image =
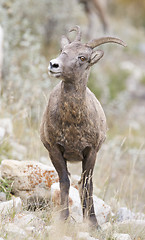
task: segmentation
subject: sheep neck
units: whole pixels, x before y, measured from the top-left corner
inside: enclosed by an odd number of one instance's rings
[[[63,81],[61,85],[61,93],[60,110],[62,118],[63,121],[67,120],[67,122],[79,124],[81,122],[86,118],[86,112],[87,110],[86,101],[87,77],[84,81],[84,78],[78,81],[68,82]]]
[[[70,95],[70,96],[73,95],[80,98],[84,98],[86,94],[86,90],[87,86],[88,76],[89,72],[87,71],[81,76],[76,77],[73,79],[65,79],[62,83],[62,90],[63,94]]]
[[[80,99],[80,101],[85,101],[86,96],[86,92],[88,76],[87,76],[84,78],[77,79],[70,81],[72,80],[66,81],[62,81],[61,88],[62,98],[66,98],[67,99],[71,98],[71,99],[73,98],[75,102],[75,99]]]

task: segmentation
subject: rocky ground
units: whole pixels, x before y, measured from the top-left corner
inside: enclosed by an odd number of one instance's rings
[[[1,214],[0,223],[0,239],[38,239],[79,240],[115,239],[118,240],[145,239],[145,215],[140,212],[134,212],[118,203],[107,204],[100,198],[94,195],[95,212],[101,229],[100,231],[89,229],[87,223],[84,223],[81,208],[81,204],[79,196],[79,186],[78,181],[80,177],[77,175],[71,175],[71,185],[69,197],[70,209],[70,218],[64,223],[59,220],[59,186],[57,173],[49,161],[46,157],[41,158],[40,161],[24,160],[27,155],[27,148],[23,145],[18,144],[14,139],[13,128],[13,124],[11,119],[0,119],[0,130],[1,142],[5,138],[9,136],[9,146],[12,159],[5,159],[1,161],[0,172],[0,179],[1,183],[0,188],[0,210]],[[3,158],[5,158],[5,151],[1,156]],[[113,201],[117,201],[115,197]],[[48,164],[44,164],[45,161]],[[114,205],[118,205],[115,208]]]

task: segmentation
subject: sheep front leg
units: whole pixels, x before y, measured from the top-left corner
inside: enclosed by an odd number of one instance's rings
[[[91,225],[96,226],[98,227],[98,223],[96,218],[94,210],[93,197],[93,184],[92,179],[93,171],[96,159],[96,151],[93,149],[88,149],[87,153],[86,154],[82,163],[82,172],[81,187],[81,191],[80,195],[82,204],[83,214],[84,218],[86,218],[90,221]]]
[[[57,172],[59,177],[60,189],[61,207],[61,218],[65,220],[68,218],[69,214],[69,194],[70,182],[68,177],[68,173],[67,169],[66,162],[64,159],[60,150],[58,147],[56,147],[50,150],[49,148],[50,157],[53,164]]]

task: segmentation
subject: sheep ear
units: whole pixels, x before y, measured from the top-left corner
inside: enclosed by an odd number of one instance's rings
[[[63,35],[61,38],[61,47],[62,49],[71,42],[69,40],[66,36]]]
[[[91,61],[90,62],[90,66],[94,65],[96,63],[103,57],[104,53],[102,50],[96,50],[98,51],[94,51],[92,54]]]

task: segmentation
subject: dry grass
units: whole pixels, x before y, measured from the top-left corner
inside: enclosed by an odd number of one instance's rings
[[[142,90],[144,86],[144,54],[140,45],[144,43],[145,34],[144,29],[139,24],[143,19],[138,21],[138,28],[135,28],[131,21],[123,18],[119,19],[120,13],[117,18],[114,14],[110,19],[111,23],[110,26],[112,34],[122,38],[129,46],[125,49],[109,46],[103,47],[105,54],[104,59],[94,67],[90,79],[90,85],[100,100],[107,116],[109,129],[107,139],[98,155],[94,173],[94,193],[101,198],[112,207],[113,212],[116,213],[119,207],[126,206],[134,212],[140,212],[145,213],[145,207],[144,203],[145,195],[145,133],[144,112],[142,111],[144,104],[144,99],[140,95],[140,86]],[[56,83],[55,79],[49,79],[47,72],[48,59],[57,54],[59,49],[58,42],[53,41],[46,47],[43,43],[42,39],[36,40],[39,32],[37,28],[42,20],[42,15],[33,26],[37,34],[29,32],[25,34],[21,30],[17,24],[17,20],[13,16],[9,16],[11,10],[16,11],[12,8],[19,7],[16,0],[13,5],[10,0],[10,6],[6,6],[3,14],[5,25],[10,17],[12,20],[10,26],[5,30],[11,34],[6,50],[6,68],[9,68],[9,73],[5,68],[5,79],[2,80],[3,89],[0,101],[0,117],[11,117],[14,129],[14,140],[26,146],[27,150],[27,154],[26,159],[40,160],[42,156],[48,157],[48,153],[44,148],[40,140],[39,132],[41,117],[51,90]],[[116,225],[116,219],[109,219],[112,226],[108,231],[94,232],[89,230],[87,224],[78,224],[70,218],[66,223],[60,222],[58,218],[58,212],[48,207],[48,210],[36,211],[35,214],[39,217],[44,220],[46,224],[52,226],[49,230],[44,228],[41,233],[36,234],[32,239],[39,240],[58,240],[62,239],[64,235],[72,237],[73,240],[79,240],[77,234],[81,231],[90,231],[92,236],[101,239],[111,240],[114,232],[117,231],[130,234],[133,240],[145,240],[145,230],[141,227],[129,224],[120,226]],[[0,146],[6,157],[11,158],[11,150],[9,144],[11,137],[7,136]],[[14,31],[17,31],[18,40],[30,44],[28,48],[20,46],[15,38],[15,47],[9,46],[11,39],[14,39],[12,26],[18,26]],[[69,169],[72,174],[81,175],[81,163],[73,164],[69,164]],[[86,20],[82,13],[82,9],[77,9],[75,14],[85,30],[82,19]],[[122,65],[126,60],[135,66],[130,70],[123,69]],[[0,219],[0,232],[3,233],[4,226],[8,219]],[[31,27],[24,20],[21,25],[23,29]],[[130,82],[135,88],[135,92],[132,93],[128,87]],[[128,5],[131,1],[119,0],[119,2]],[[136,3],[133,3],[132,8],[136,10]],[[62,24],[67,21],[63,16]],[[11,240],[11,235],[5,238]],[[27,17],[31,17],[29,10]],[[70,20],[68,26],[73,23]],[[22,19],[19,14],[18,20]],[[27,0],[26,10],[29,2]],[[140,8],[138,1],[135,1]],[[33,17],[36,15],[34,11]],[[132,16],[132,12],[128,15]],[[134,95],[138,92],[138,96]],[[10,221],[14,221],[11,217]],[[17,52],[14,53],[12,49]],[[54,8],[56,7],[54,2]]]

